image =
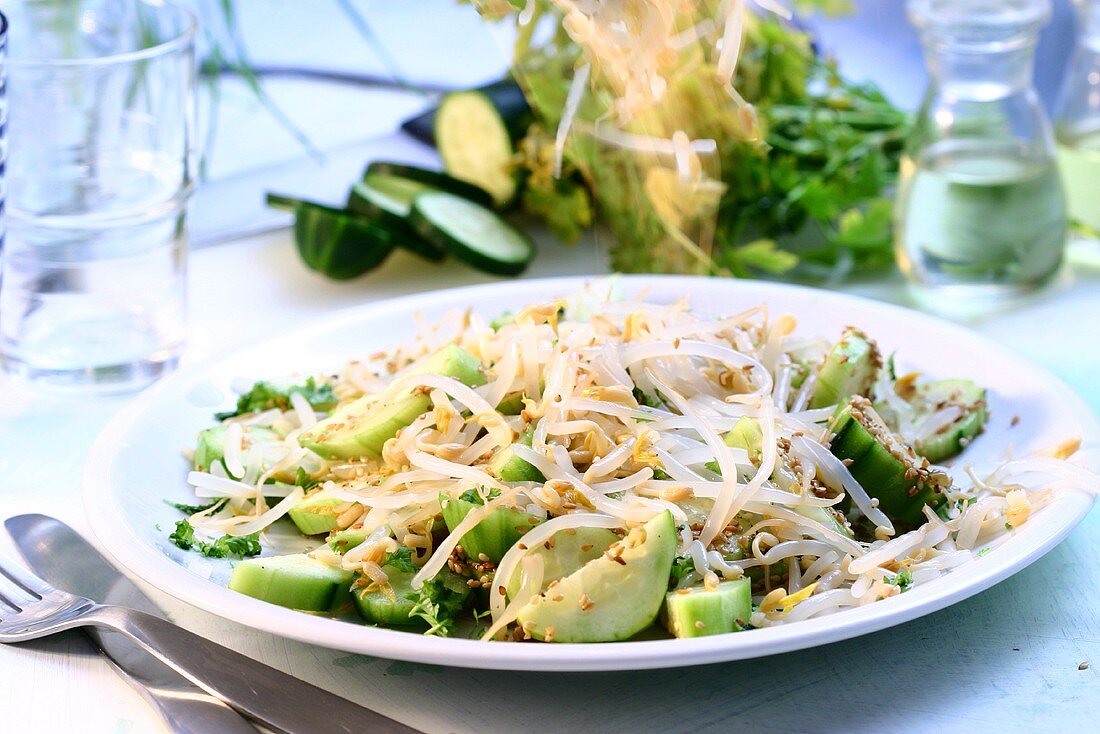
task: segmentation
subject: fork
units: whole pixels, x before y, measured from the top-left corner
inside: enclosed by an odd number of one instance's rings
[[[274,730],[288,734],[330,734],[358,732],[385,734],[423,734],[412,728],[226,648],[157,617],[126,608],[101,604],[57,589],[0,554],[0,643],[24,642],[78,627],[93,626],[120,632],[211,695],[216,696],[242,714]]]

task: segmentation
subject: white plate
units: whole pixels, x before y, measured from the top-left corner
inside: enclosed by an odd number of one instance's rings
[[[1038,559],[1064,538],[1092,507],[1093,497],[1069,492],[1031,518],[1006,542],[957,571],[901,595],[829,616],[776,627],[708,638],[651,640],[592,645],[487,643],[367,627],[291,611],[224,589],[228,565],[179,551],[166,538],[179,514],[163,500],[191,501],[181,449],[192,444],[197,431],[210,425],[212,410],[229,401],[233,380],[280,377],[296,371],[337,369],[347,360],[405,341],[415,329],[414,314],[421,313],[430,319],[471,305],[488,318],[520,305],[577,291],[586,279],[570,278],[500,283],[412,296],[345,311],[302,331],[248,349],[212,364],[182,370],[137,398],[110,423],[92,448],[83,479],[86,510],[97,537],[120,564],[151,584],[197,607],[258,629],[326,647],[388,658],[455,666],[515,670],[591,671],[669,667],[748,658],[805,648],[869,633],[925,615],[978,593]],[[688,295],[700,313],[731,313],[766,301],[772,311],[795,314],[803,333],[837,335],[844,325],[857,324],[878,340],[887,354],[897,348],[900,367],[922,369],[932,376],[970,377],[989,388],[992,419],[986,433],[971,446],[966,457],[978,460],[999,457],[1010,444],[1023,453],[1075,435],[1097,439],[1100,431],[1093,413],[1057,378],[996,344],[958,326],[894,306],[818,290],[757,282],[698,278],[638,276],[622,279],[628,295],[646,288],[649,300],[670,301]]]

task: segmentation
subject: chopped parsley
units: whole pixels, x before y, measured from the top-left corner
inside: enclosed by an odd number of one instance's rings
[[[464,605],[470,589],[465,585],[465,580],[458,577],[445,575],[426,581],[419,591],[415,591],[407,595],[407,599],[414,602],[414,608],[409,612],[409,617],[421,617],[430,627],[424,634],[445,637],[449,636]]]
[[[327,411],[334,407],[338,402],[331,385],[319,382],[310,376],[303,384],[281,389],[271,382],[259,381],[247,392],[239,396],[235,410],[214,414],[217,420],[222,421],[239,415],[273,409],[289,410],[291,406],[290,395],[299,392],[314,408]]]
[[[641,405],[653,408],[657,408],[662,407],[656,398],[649,395],[635,385],[632,391],[634,399]]]
[[[301,467],[298,466],[294,483],[296,486],[301,487],[307,491],[315,487],[322,482],[320,479],[313,479],[307,471]]]
[[[191,505],[180,503],[166,502],[168,504],[184,514],[190,516],[210,509],[224,501],[223,497],[204,505]]]
[[[458,499],[462,500],[469,503],[479,505],[484,505],[486,501],[490,501],[500,495],[500,490],[496,488],[490,489],[486,497],[483,497],[479,490],[475,488],[467,490],[460,495]]]
[[[895,575],[891,576],[887,575],[884,579],[885,583],[899,587],[901,594],[911,589],[913,581],[911,573],[908,568],[904,568]]]
[[[259,533],[237,537],[224,535],[212,542],[207,542],[198,538],[193,527],[188,520],[179,520],[175,525],[175,529],[169,536],[169,540],[182,550],[193,550],[207,557],[214,558],[224,558],[231,557],[242,558],[259,555],[262,549],[259,542]]]
[[[399,571],[409,573],[415,573],[417,568],[412,559],[413,557],[411,549],[406,547],[399,547],[394,551],[387,554],[383,559],[382,566],[389,566]]]
[[[672,477],[665,471],[659,467],[653,467],[653,479],[658,480],[665,481],[672,480]]]
[[[677,586],[683,578],[695,570],[694,562],[689,555],[675,557],[671,568],[669,584],[670,588]]]

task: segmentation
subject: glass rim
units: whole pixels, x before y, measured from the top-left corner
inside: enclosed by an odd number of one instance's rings
[[[198,22],[196,15],[190,10],[171,0],[137,0],[138,3],[156,8],[160,11],[167,9],[177,14],[182,22],[182,28],[172,37],[160,43],[143,48],[100,56],[65,58],[43,58],[29,59],[12,56],[9,52],[6,62],[10,67],[47,69],[54,68],[90,68],[138,62],[163,57],[191,45],[197,32]],[[0,12],[0,43],[6,40],[7,20]]]

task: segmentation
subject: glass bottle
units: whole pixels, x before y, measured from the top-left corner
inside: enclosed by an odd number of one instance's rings
[[[1059,98],[1056,106],[1055,131],[1058,147],[1058,159],[1068,199],[1070,216],[1084,227],[1077,227],[1079,232],[1091,231],[1084,239],[1100,239],[1100,0],[1074,0],[1078,13],[1077,40],[1075,49],[1066,70]]]
[[[1050,0],[908,0],[909,19],[920,30],[930,81],[902,162],[895,223],[896,253],[900,268],[914,286],[918,299],[940,308],[1020,294],[1046,284],[1058,270],[1064,252],[1067,217],[1065,200],[1055,161],[1052,131],[1032,84],[1034,50],[1039,30],[1050,16]]]

